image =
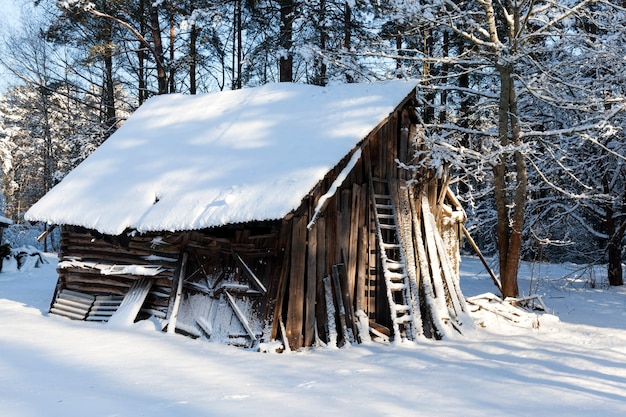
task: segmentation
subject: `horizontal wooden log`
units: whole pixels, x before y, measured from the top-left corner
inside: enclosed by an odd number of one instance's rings
[[[54,307],[50,309],[50,313],[58,315],[77,320],[82,320],[85,318],[85,314],[81,313],[83,312],[77,313]]]
[[[68,259],[79,259],[88,262],[99,262],[113,264],[136,264],[141,263],[160,264],[167,268],[175,268],[178,259],[174,257],[167,257],[162,254],[157,253],[141,254],[143,255],[112,251],[108,252],[75,246],[68,248],[61,252],[60,257],[61,260]]]
[[[63,241],[61,245],[61,253],[76,256],[85,256],[88,254],[102,254],[100,256],[117,256],[123,258],[129,257],[134,258],[141,258],[153,256],[157,256],[167,258],[177,259],[180,250],[176,248],[169,249],[164,247],[154,248],[147,246],[137,246],[130,249],[118,248],[106,245],[101,245],[89,242],[82,242],[68,239]]]
[[[88,292],[89,293],[99,295],[123,295],[127,293],[127,288],[118,287],[93,284],[88,282],[81,282],[74,281],[65,283],[65,288],[72,290]]]
[[[114,282],[130,283],[140,277],[138,275],[124,274],[119,274],[109,275],[100,273],[101,270],[76,267],[68,267],[64,268],[59,268],[58,271],[61,274],[76,276],[83,276],[96,281],[101,281],[105,282],[109,281]],[[166,285],[171,284],[172,274],[169,270],[167,273],[160,274],[151,278],[160,285]]]

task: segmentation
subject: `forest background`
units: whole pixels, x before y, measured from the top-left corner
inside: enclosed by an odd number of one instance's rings
[[[401,78],[418,79],[420,139],[426,146],[416,149],[415,167],[425,163],[440,173],[449,168],[453,172],[450,186],[465,205],[469,219],[466,226],[485,253],[496,255],[504,296],[518,295],[517,270],[521,259],[607,264],[608,284],[623,285],[622,260],[626,230],[626,143],[625,138],[626,0],[442,0],[420,1],[396,0],[223,0],[36,0],[23,2],[20,25],[2,28],[4,88],[0,97],[0,213],[16,222],[5,235],[5,241],[18,246],[36,225],[23,224],[23,213],[119,127],[130,114],[152,95],[177,93],[194,94],[255,86],[271,82],[295,82],[321,85]],[[55,234],[51,234],[44,250],[56,250]]]

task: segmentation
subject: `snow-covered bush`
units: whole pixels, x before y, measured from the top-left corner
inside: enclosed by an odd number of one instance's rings
[[[34,268],[39,268],[42,264],[47,263],[41,251],[31,246],[24,246],[16,248],[11,248],[8,244],[0,245],[0,272],[30,271]]]
[[[57,252],[60,246],[60,231],[58,228],[50,232],[46,238],[46,245],[43,241],[39,242],[37,239],[44,231],[44,225],[39,223],[35,224],[25,223],[20,224],[13,224],[4,230],[4,241],[15,248],[24,247],[33,247],[41,251]]]

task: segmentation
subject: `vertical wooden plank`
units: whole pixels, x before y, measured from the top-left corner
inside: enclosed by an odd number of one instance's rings
[[[359,181],[360,184],[367,184],[367,178],[369,178],[371,173],[371,154],[372,142],[373,140],[371,135],[366,142],[362,147],[361,164],[361,169],[363,176]]]
[[[375,221],[373,213],[372,202],[371,189],[370,187],[366,187],[368,195],[367,201],[368,223],[368,268],[366,292],[367,294],[367,311],[369,319],[375,319],[377,314],[376,307],[376,289],[378,269],[377,239]]]
[[[386,178],[395,178],[397,175],[397,165],[395,161],[397,154],[397,130],[395,127],[397,118],[395,112],[389,119],[386,125],[386,156],[387,174]]]
[[[320,217],[315,226],[317,250],[316,258],[317,288],[317,294],[316,313],[318,328],[318,334],[325,335],[326,331],[323,325],[328,322],[327,313],[325,306],[325,296],[320,279],[331,274],[326,268],[326,222],[325,217]],[[328,342],[328,338],[324,341]]]
[[[401,120],[398,127],[398,158],[401,162],[405,163],[409,163],[409,147],[410,137],[409,139],[411,121],[408,113],[409,109],[405,108],[402,111],[400,116]],[[407,179],[409,176],[407,170],[403,168],[398,168],[398,178],[403,179]]]
[[[347,272],[345,264],[338,264],[337,268],[341,290],[341,295],[343,302],[345,313],[345,319],[348,330],[348,336],[351,343],[355,341],[355,337],[358,333],[357,325],[356,325],[353,300],[349,290]]]
[[[352,197],[351,198],[352,190],[350,189],[342,189],[340,194],[341,198],[340,202],[341,206],[340,213],[340,227],[338,232],[340,232],[339,237],[341,247],[340,248],[340,256],[339,261],[345,263],[349,261],[350,236],[351,228],[351,219]]]
[[[174,333],[176,328],[176,324],[182,295],[182,291],[188,257],[188,253],[185,251],[183,254],[180,267],[179,272],[177,279],[176,291],[173,305],[171,311],[169,311],[169,320],[167,331],[169,333]]]
[[[359,184],[363,183],[364,177],[363,166],[364,168],[364,161],[363,154],[364,150],[362,146],[361,151],[362,152],[361,157],[357,162],[355,166],[352,170],[347,180],[351,182],[351,183],[355,183]]]
[[[345,305],[343,295],[343,291],[341,285],[341,281],[339,267],[346,268],[342,263],[337,265],[333,265],[332,270],[332,279],[334,290],[335,298],[337,302],[339,320],[344,344],[350,344],[354,342],[354,337],[352,327],[348,325],[347,321]]]
[[[288,341],[292,349],[297,349],[303,346],[303,321],[304,315],[306,248],[307,224],[307,219],[304,215],[293,219],[291,254],[291,266],[289,276],[289,296],[287,312],[286,329]]]
[[[349,291],[351,300],[355,299],[356,274],[358,262],[359,229],[362,220],[360,216],[361,194],[361,186],[358,184],[353,184],[352,191],[351,213],[349,239],[348,257],[346,266],[348,290]]]
[[[388,118],[386,125],[386,133],[385,131],[386,138],[387,162],[393,161],[396,155],[395,151],[397,147],[396,138],[396,131],[394,127],[395,125],[394,123],[395,113]],[[390,170],[388,173],[388,177],[391,178],[395,175],[395,165],[389,165]]]
[[[330,272],[333,265],[339,262],[338,252],[339,254],[339,246],[337,240],[337,215],[338,211],[337,204],[337,197],[330,199],[326,209],[326,265],[325,270]]]
[[[169,321],[172,315],[176,301],[176,293],[178,286],[179,288],[179,282],[183,280],[185,272],[187,258],[183,253],[183,257],[179,255],[179,261],[174,275],[172,281],[172,286],[170,290],[170,297],[168,301],[167,316],[167,320]]]
[[[358,234],[356,267],[355,292],[354,296],[355,302],[355,310],[358,311],[360,310],[365,312],[367,308],[365,300],[366,283],[368,263],[368,230],[367,223],[368,219],[366,209],[367,205],[367,186],[360,186],[359,193],[358,218]]]
[[[380,178],[388,178],[388,142],[388,124],[386,123],[379,131],[378,136],[378,140],[380,151],[380,158],[379,162],[380,168]]]
[[[282,320],[283,302],[287,286],[291,259],[291,240],[292,220],[284,220],[282,224],[276,250],[278,254],[276,273],[276,279],[273,278],[269,286],[268,296],[268,300],[264,322],[272,324],[269,340],[273,340],[277,338]]]
[[[304,333],[304,346],[312,346],[315,341],[315,327],[316,323],[315,316],[315,311],[317,288],[317,224],[309,232],[307,247],[306,287],[305,306]]]
[[[368,142],[369,156],[369,172],[371,172],[371,175],[375,177],[381,177],[382,175],[380,169],[381,163],[380,136],[379,132],[375,132],[370,138]]]

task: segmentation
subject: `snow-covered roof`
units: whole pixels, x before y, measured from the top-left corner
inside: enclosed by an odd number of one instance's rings
[[[143,104],[123,126],[29,210],[24,217],[28,220],[87,227],[106,234],[117,235],[130,228],[140,231],[192,230],[248,221],[280,219],[296,208],[319,180],[394,110],[415,88],[417,82],[396,80],[369,84],[349,84],[326,87],[286,83],[270,84],[254,88],[191,96],[176,94],[154,97]]]
[[[1,215],[0,216],[0,225],[9,225],[13,224],[13,222],[12,220]]]

